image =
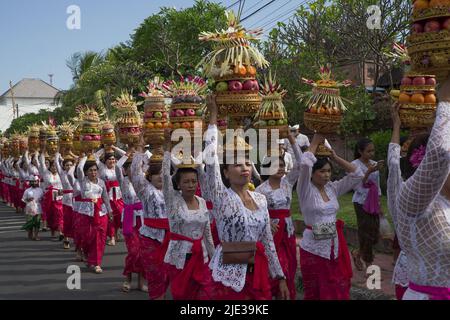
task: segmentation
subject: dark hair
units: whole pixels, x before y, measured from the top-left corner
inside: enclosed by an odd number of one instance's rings
[[[122,166],[122,168],[126,170],[131,166],[131,162],[125,162]]]
[[[266,169],[271,167],[272,164],[272,160],[270,160],[270,161],[261,165],[261,169],[262,168]],[[279,163],[283,162],[286,165],[283,155],[279,157],[278,156],[276,160],[280,162]],[[267,175],[261,175],[261,179],[264,181],[265,181],[271,176]],[[268,158],[271,159],[273,158]]]
[[[421,146],[425,146],[426,147],[428,142],[429,136],[429,134],[421,134],[417,136],[416,136],[411,143],[408,148],[408,150],[404,164],[404,177],[405,179],[409,179],[415,172],[417,168],[414,168],[410,162],[410,159],[414,151]]]
[[[313,165],[312,172],[313,173],[318,170],[322,169],[326,164],[329,164],[332,170],[333,168],[332,164],[329,159],[330,158],[324,157],[320,157],[322,158],[317,158],[317,160],[315,164]]]
[[[158,175],[161,173],[162,169],[162,164],[160,163],[150,163],[149,167],[146,174],[146,179],[150,181],[152,175]]]
[[[62,163],[64,167],[67,162],[71,162],[74,163],[74,160],[70,159],[66,159],[62,161],[64,162]]]
[[[181,180],[182,175],[188,173],[195,173],[198,179],[198,172],[196,169],[192,168],[181,168],[177,170],[175,174],[172,178],[172,183],[175,190],[180,191],[179,184],[179,183]]]
[[[355,160],[360,158],[362,155],[361,156],[361,151],[364,151],[369,145],[373,143],[373,142],[371,139],[367,138],[362,138],[356,143],[354,153],[354,158]]]
[[[94,166],[97,167],[97,165],[95,161],[87,161],[84,166],[83,168],[83,172],[86,174],[89,169]]]
[[[115,154],[110,152],[106,153],[105,152],[104,158],[104,162],[107,163],[105,162],[111,158],[111,157],[115,157]]]

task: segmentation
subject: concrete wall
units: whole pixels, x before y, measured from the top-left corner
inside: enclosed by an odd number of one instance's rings
[[[16,98],[14,102],[18,105],[19,111],[19,116],[29,113],[38,113],[41,109],[50,110],[50,111],[54,110],[57,106],[53,105],[53,99],[41,98]],[[9,128],[11,123],[14,118],[13,114],[12,101],[9,97],[0,102],[0,130],[4,131]]]

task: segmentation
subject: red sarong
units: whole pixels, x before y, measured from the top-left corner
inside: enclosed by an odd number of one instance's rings
[[[286,277],[287,284],[290,294],[290,299],[295,301],[296,295],[295,277],[297,269],[297,260],[296,239],[295,234],[289,237],[286,226],[286,221],[285,219],[291,216],[290,210],[269,210],[270,219],[279,219],[278,230],[274,237],[274,241],[280,264]],[[271,280],[272,294],[277,297],[280,295],[279,288],[279,280]]]

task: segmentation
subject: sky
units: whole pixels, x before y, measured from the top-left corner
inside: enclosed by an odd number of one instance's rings
[[[0,0],[0,37],[2,44],[0,48],[0,96],[9,88],[9,80],[15,83],[24,78],[38,78],[49,82],[49,74],[53,74],[53,85],[60,90],[68,89],[72,83],[72,76],[66,65],[66,61],[73,53],[87,51],[104,51],[122,42],[128,41],[136,28],[149,16],[158,12],[161,6],[175,7],[179,9],[192,6],[195,0],[168,0],[164,1],[146,0]],[[278,20],[282,21],[290,17],[298,4],[305,2],[300,0],[246,0],[242,17],[249,15],[265,4],[272,2],[265,8],[252,16],[243,23],[246,27],[259,27],[264,26],[270,29]],[[72,13],[67,13],[67,8],[73,4],[80,8],[80,29],[70,30],[66,25]],[[236,2],[235,0],[213,1],[219,2],[227,7]],[[233,8],[238,9],[236,4]]]

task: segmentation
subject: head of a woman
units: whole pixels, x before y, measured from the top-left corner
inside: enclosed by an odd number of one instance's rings
[[[183,197],[188,198],[194,197],[197,189],[198,183],[198,173],[196,169],[192,168],[181,168],[176,171],[174,178],[173,184],[175,190],[181,191]]]
[[[146,176],[147,176],[147,180],[157,189],[161,190],[163,186],[162,169],[162,164],[158,163],[150,163]]]
[[[252,172],[252,166],[251,162],[248,158],[238,159],[234,161],[227,161],[222,165],[221,169],[222,179],[225,186],[228,187],[244,188],[251,182]]]
[[[84,166],[83,170],[86,177],[91,181],[96,181],[96,180],[98,176],[98,169],[97,165],[95,161],[87,161]]]
[[[122,167],[123,169],[124,175],[127,176],[131,177],[131,162],[128,161],[124,163]]]
[[[281,157],[272,158],[267,162],[265,162],[261,167],[265,170],[263,171],[269,170],[273,170],[272,165],[274,167],[276,171],[271,175],[262,175],[261,177],[264,181],[270,178],[271,177],[277,179],[281,179],[286,173],[286,169],[284,157],[280,156]]]
[[[63,167],[66,172],[67,172],[72,168],[74,164],[72,160],[68,159],[67,159],[63,161]]]
[[[314,185],[320,188],[324,187],[330,180],[331,178],[332,169],[332,165],[329,159],[327,158],[317,158],[317,160],[312,169],[312,175],[311,180]]]
[[[50,171],[53,175],[56,175],[57,174],[57,170],[56,163],[53,161],[49,161],[49,167],[48,167]]]
[[[114,168],[116,161],[114,153],[106,153],[104,159],[105,164],[109,170],[110,169]]]
[[[372,140],[367,138],[362,138],[356,143],[355,148],[354,159],[359,159],[364,161],[368,161],[373,159],[375,155],[375,148],[374,144]]]

